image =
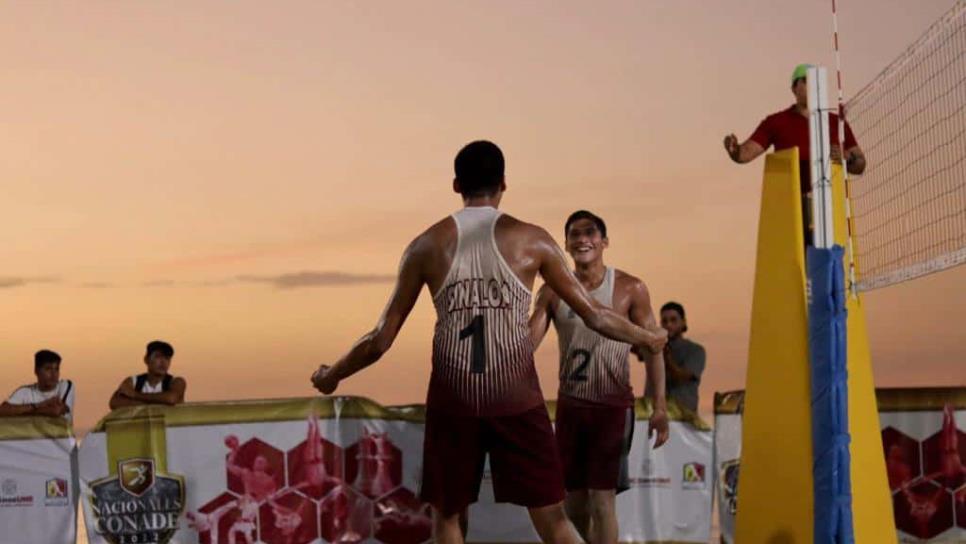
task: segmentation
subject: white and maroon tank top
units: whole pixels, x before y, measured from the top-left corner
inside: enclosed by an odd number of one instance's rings
[[[632,345],[609,339],[588,328],[580,317],[562,300],[558,300],[558,304],[553,316],[553,321],[557,332],[560,357],[560,379],[559,394],[591,402],[613,405],[633,405],[634,396],[630,383],[628,358]],[[612,307],[615,284],[615,269],[607,267],[603,283],[591,292],[591,296],[606,307]]]
[[[434,296],[437,319],[433,340],[432,373],[427,402],[429,407],[463,414],[485,416],[507,415],[525,411],[542,403],[543,399],[534,365],[533,347],[527,327],[532,293],[519,279],[505,261],[497,248],[494,231],[501,212],[491,207],[468,207],[452,215],[458,230],[458,243],[451,267],[442,286]]]

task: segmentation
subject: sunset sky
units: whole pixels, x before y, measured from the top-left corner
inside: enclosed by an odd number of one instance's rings
[[[612,243],[605,260],[646,280],[656,306],[672,298],[688,309],[691,337],[708,349],[708,367],[702,386],[702,412],[709,413],[713,391],[743,387],[747,351],[762,161],[740,167],[728,160],[720,141],[730,131],[745,139],[764,116],[790,105],[789,74],[800,61],[832,65],[830,1],[679,1],[621,2],[111,2],[87,3],[9,2],[0,7],[0,233],[0,395],[32,380],[32,352],[45,347],[63,354],[62,374],[78,385],[77,426],[83,431],[105,414],[110,394],[122,377],[141,372],[144,344],[157,337],[175,344],[174,373],[187,377],[189,401],[312,395],[308,375],[321,362],[332,362],[373,325],[388,295],[401,250],[419,231],[461,205],[450,189],[454,153],[470,139],[489,138],[502,146],[508,160],[505,211],[561,235],[563,221],[574,209],[588,208],[607,219]],[[961,324],[966,321],[966,267],[866,295],[876,381],[881,386],[966,384]],[[953,0],[842,0],[840,18],[846,96],[857,92],[953,4]],[[433,307],[425,293],[392,350],[377,366],[343,384],[341,391],[388,404],[423,401],[428,374]],[[546,396],[556,392],[556,342],[548,338],[537,357]],[[642,392],[643,372],[635,366],[635,389]]]

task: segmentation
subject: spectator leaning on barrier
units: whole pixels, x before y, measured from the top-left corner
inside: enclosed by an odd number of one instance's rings
[[[175,350],[169,343],[155,339],[147,345],[144,361],[147,367],[146,373],[125,378],[120,384],[110,400],[109,406],[112,410],[122,407],[149,404],[177,405],[184,402],[186,383],[184,378],[174,376],[168,373]]]
[[[809,166],[810,148],[806,77],[809,64],[800,64],[795,68],[791,77],[791,89],[795,97],[795,104],[786,109],[768,116],[758,126],[752,135],[745,141],[739,145],[736,135],[730,134],[724,138],[724,146],[728,154],[733,161],[741,164],[749,162],[761,155],[773,144],[776,151],[797,147],[799,151],[800,169],[800,185],[802,196],[804,230],[807,244],[811,245],[811,234],[809,226],[811,211],[809,200],[811,192],[810,170]],[[866,167],[866,159],[853,134],[850,126],[846,122],[844,139],[845,157],[848,173],[859,175],[863,173]],[[843,156],[838,137],[839,124],[837,114],[829,113],[830,153],[831,160],[840,162]]]
[[[34,372],[37,378],[37,383],[23,386],[15,390],[5,402],[0,407],[0,417],[23,416],[34,416],[63,417],[69,421],[72,420],[75,392],[73,384],[70,380],[60,380],[60,370],[61,356],[51,350],[41,350],[36,353],[34,359]]]
[[[688,328],[683,306],[676,302],[668,302],[662,306],[660,313],[661,326],[668,331],[668,342],[665,346],[664,351],[666,394],[668,400],[675,400],[678,405],[697,413],[699,402],[699,386],[706,362],[705,349],[699,344],[683,337]],[[648,386],[646,393],[646,397],[653,398],[653,390]]]

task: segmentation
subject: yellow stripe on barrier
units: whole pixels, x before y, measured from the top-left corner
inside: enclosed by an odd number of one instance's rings
[[[65,419],[41,416],[31,416],[29,417],[18,417],[0,418],[0,441],[13,440],[46,439],[61,439],[73,436],[72,426]]]
[[[122,422],[137,421],[150,417],[162,417],[165,427],[303,420],[313,413],[321,419],[334,418],[337,412],[341,419],[379,419],[420,423],[425,421],[426,406],[419,404],[385,407],[366,397],[310,397],[304,398],[203,402],[187,403],[172,407],[154,405],[123,408],[112,412],[97,424],[92,432],[104,432],[107,427]],[[668,399],[668,420],[690,424],[699,430],[711,430],[710,425],[702,420],[699,415],[678,405],[673,399]],[[647,399],[639,398],[634,401],[636,419],[645,419],[651,416],[652,406]],[[549,416],[553,419],[557,401],[549,399],[546,403]]]

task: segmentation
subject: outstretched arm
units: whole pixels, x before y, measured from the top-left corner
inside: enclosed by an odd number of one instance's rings
[[[546,282],[555,293],[575,311],[589,328],[608,338],[638,346],[643,346],[652,351],[660,351],[666,341],[666,333],[663,329],[647,330],[633,324],[625,318],[593,299],[568,268],[564,255],[548,233],[540,229],[538,244],[541,260],[540,272]]]
[[[322,365],[311,377],[312,384],[321,392],[328,395],[334,392],[340,381],[349,377],[377,361],[388,351],[416,302],[424,282],[421,257],[417,248],[419,239],[408,247],[402,258],[395,288],[375,328],[360,338],[342,358],[332,366]]]
[[[753,160],[762,154],[766,150],[759,143],[753,140],[749,139],[739,145],[737,138],[733,133],[724,138],[724,146],[730,158],[736,163],[743,164]]]
[[[547,285],[543,285],[538,292],[533,312],[529,320],[530,335],[534,350],[538,348],[548,329],[552,318],[554,292]]]
[[[664,444],[669,436],[669,425],[666,404],[664,365],[663,353],[638,350],[638,355],[645,362],[646,370],[646,379],[649,383],[649,388],[653,393],[653,411],[649,421],[649,428],[648,435],[656,434],[655,449]],[[653,328],[658,326],[652,308],[648,289],[643,282],[637,282],[631,292],[631,298],[630,317],[632,322],[646,328]]]
[[[231,450],[227,458],[226,466],[228,471],[232,474],[237,476],[242,477],[246,471],[246,469],[237,464],[237,459],[240,449],[241,448],[235,447],[231,449]]]

